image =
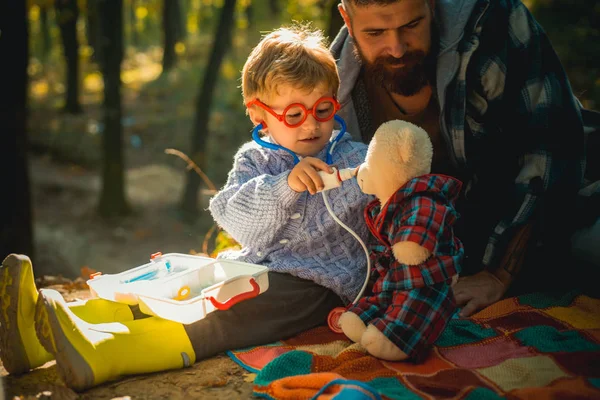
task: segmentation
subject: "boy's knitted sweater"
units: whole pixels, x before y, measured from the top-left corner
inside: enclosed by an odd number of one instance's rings
[[[243,247],[238,251],[229,251],[219,254],[219,258],[233,259],[266,266],[272,271],[288,273],[301,278],[311,280],[334,291],[346,302],[354,300],[364,282],[366,271],[366,258],[360,243],[334,220],[327,210],[321,192],[311,196],[308,192],[298,193],[290,188],[287,182],[288,176],[294,165],[293,157],[285,151],[265,149],[252,141],[242,146],[234,158],[234,164],[224,187],[210,201],[209,209],[215,221]],[[343,182],[341,187],[324,192],[327,197],[335,215],[366,243],[369,234],[364,219],[364,208],[373,198],[362,193],[355,179]],[[334,148],[332,165],[338,168],[356,167],[364,161],[367,148],[365,144],[351,141],[351,136],[346,132]],[[314,157],[326,160],[326,148]]]

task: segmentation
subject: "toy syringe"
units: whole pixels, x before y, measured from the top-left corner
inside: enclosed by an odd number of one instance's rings
[[[339,169],[332,167],[334,173],[328,173],[324,171],[320,171],[318,172],[322,179],[325,187],[318,192],[325,191],[335,188],[340,187],[343,181],[354,178],[356,176],[357,168],[349,168]]]
[[[130,283],[145,280],[150,280],[156,278],[161,272],[165,273],[169,273],[171,270],[171,265],[168,260],[164,262],[165,271],[159,266],[149,271],[142,274],[126,280],[121,283]]]

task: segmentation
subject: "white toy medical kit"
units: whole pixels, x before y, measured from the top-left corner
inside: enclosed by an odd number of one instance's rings
[[[218,310],[225,310],[240,302],[257,296],[268,289],[268,268],[263,266],[230,260],[216,259],[202,256],[173,253],[163,254],[159,252],[152,255],[149,263],[117,274],[93,274],[87,282],[93,297],[98,297],[131,305],[138,305],[143,313],[186,324],[192,323],[204,318],[208,313]]]

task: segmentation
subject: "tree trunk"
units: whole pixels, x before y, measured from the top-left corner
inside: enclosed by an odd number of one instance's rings
[[[40,27],[42,39],[42,59],[47,60],[50,53],[52,44],[51,41],[49,25],[48,18],[48,7],[45,5],[40,8]]]
[[[95,62],[99,64],[102,59],[100,52],[99,40],[100,36],[100,28],[99,24],[98,11],[97,0],[87,0],[86,14],[86,33],[88,44],[93,50],[92,59]]]
[[[129,20],[129,28],[130,36],[129,41],[131,46],[138,47],[139,43],[139,39],[137,29],[136,5],[136,0],[130,0],[129,13],[128,12]]]
[[[252,27],[255,21],[254,20],[254,7],[252,3],[251,3],[247,5],[245,11],[246,18],[248,22],[248,26],[249,28]]]
[[[22,253],[34,258],[33,233],[27,150],[27,71],[29,54],[28,43],[28,19],[25,1],[7,1],[0,3],[0,25],[2,29],[2,36],[0,40],[0,54],[10,54],[10,62],[5,62],[0,77],[0,120],[2,124],[0,138],[0,146],[2,153],[0,164],[0,175],[3,191],[0,212],[0,256],[2,260],[10,253]]]
[[[182,42],[186,40],[187,34],[187,27],[186,29],[187,21],[187,14],[185,4],[181,4],[178,0],[175,1],[176,13],[176,42]]]
[[[328,23],[327,33],[330,43],[335,38],[339,31],[344,25],[343,19],[338,9],[339,0],[330,0],[330,4],[329,6],[330,10]]]
[[[82,111],[79,101],[79,59],[78,55],[79,47],[76,26],[79,13],[77,0],[55,0],[56,19],[59,26],[62,40],[67,67],[66,74],[66,101],[64,111],[74,114],[81,113]]]
[[[162,16],[163,30],[163,42],[164,46],[163,57],[163,73],[164,73],[171,69],[175,64],[176,60],[175,45],[177,41],[178,29],[178,8],[179,10],[178,0],[163,0],[163,12]]]
[[[232,32],[234,24],[234,16],[236,0],[225,0],[218,25],[214,37],[210,57],[196,101],[196,108],[192,139],[192,158],[195,163],[202,168],[205,163],[205,152],[208,133],[208,127],[214,89],[216,85],[221,64],[228,48],[230,48]],[[193,216],[197,216],[198,191],[200,184],[200,178],[197,174],[191,173],[187,175],[187,181],[181,205],[183,211]]]
[[[124,170],[124,159],[123,138],[121,120],[122,111],[120,90],[121,86],[121,80],[120,75],[123,56],[123,0],[98,0],[102,29],[101,44],[103,57],[104,98],[103,105],[105,130],[103,137],[102,191],[99,203],[99,212],[102,217],[109,217],[125,215],[131,211],[125,197]]]

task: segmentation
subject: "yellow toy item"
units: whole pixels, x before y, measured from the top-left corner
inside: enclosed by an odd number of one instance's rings
[[[180,368],[195,363],[195,353],[182,324],[155,317],[129,321],[98,324],[91,324],[76,316],[67,305],[60,293],[50,289],[41,289],[37,307],[36,330],[38,337],[44,348],[55,356],[59,371],[68,386],[78,391],[128,375],[154,372]]]
[[[11,374],[20,374],[40,366],[53,359],[53,356],[44,349],[36,337],[34,317],[38,293],[34,280],[32,262],[26,255],[11,254],[4,259],[0,271],[0,323],[2,327],[0,331],[0,356],[7,371]],[[102,299],[92,299],[69,303],[70,310],[80,318],[88,322],[96,323],[133,320],[131,309],[127,305]]]
[[[0,332],[0,355],[4,366],[10,374],[20,374],[42,365],[53,358],[39,343],[35,334],[34,318],[35,306],[38,296],[33,277],[33,271],[30,259],[26,256],[11,254],[4,259],[0,272],[0,323],[2,328]]]

